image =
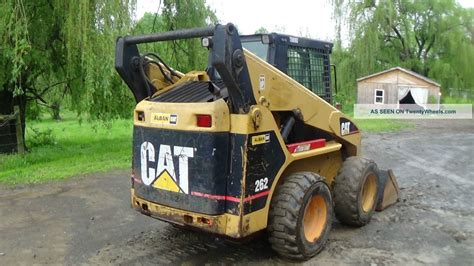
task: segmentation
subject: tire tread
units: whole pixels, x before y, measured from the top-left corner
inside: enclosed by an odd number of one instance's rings
[[[303,172],[288,176],[279,186],[276,191],[270,207],[269,222],[268,230],[269,234],[269,241],[273,249],[283,256],[288,258],[299,259],[303,259],[307,258],[299,249],[296,236],[299,229],[297,227],[297,221],[300,209],[304,202],[305,193],[311,186],[317,182],[326,182],[325,178],[310,172]]]
[[[348,225],[359,227],[365,225],[368,221],[361,216],[358,204],[358,198],[360,187],[360,177],[371,164],[374,164],[378,177],[378,171],[375,163],[371,160],[354,156],[353,157],[349,157],[345,160],[334,181],[333,194],[335,206],[334,208],[337,219],[341,222]]]

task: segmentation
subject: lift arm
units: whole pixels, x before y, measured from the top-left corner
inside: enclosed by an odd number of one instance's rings
[[[234,25],[230,23],[226,25],[217,25],[214,27],[198,28],[172,31],[146,35],[118,37],[116,44],[115,67],[119,74],[126,83],[134,95],[136,101],[138,102],[151,96],[157,89],[147,80],[140,65],[143,65],[137,45],[136,44],[195,38],[206,38],[211,55],[211,64],[213,68],[217,70],[228,90],[233,113],[245,113],[249,111],[251,105],[256,104],[242,46],[237,30]]]

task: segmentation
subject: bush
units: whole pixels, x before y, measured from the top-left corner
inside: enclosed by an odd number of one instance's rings
[[[53,130],[49,128],[43,131],[33,127],[30,128],[33,133],[29,135],[27,139],[27,143],[29,147],[36,147],[49,145],[53,145],[57,144],[55,135],[53,134]]]
[[[334,106],[337,102],[338,103],[342,105],[342,112],[348,115],[352,115],[353,114],[355,101],[354,97],[343,92],[338,92],[340,93],[336,94],[333,100]]]
[[[444,96],[442,97],[441,98],[441,102],[444,104],[470,104],[474,103],[474,99],[462,98],[458,97]]]

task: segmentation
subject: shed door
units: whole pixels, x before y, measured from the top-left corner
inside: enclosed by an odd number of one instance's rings
[[[414,87],[399,87],[398,92],[398,99],[399,103],[408,104],[416,104],[423,107],[424,108],[426,108],[426,104],[428,103],[428,89],[424,88]],[[406,100],[409,99],[408,101]],[[409,102],[412,101],[414,102]]]

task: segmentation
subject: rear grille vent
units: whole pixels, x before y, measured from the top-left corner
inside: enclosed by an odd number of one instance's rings
[[[215,96],[209,91],[210,82],[206,81],[190,81],[179,85],[167,92],[155,98],[151,99],[151,101],[156,102],[174,102],[179,103],[202,102],[210,102],[215,100]],[[213,83],[222,89],[224,83],[220,82]]]

